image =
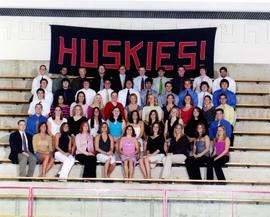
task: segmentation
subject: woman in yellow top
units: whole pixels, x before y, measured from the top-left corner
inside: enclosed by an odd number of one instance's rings
[[[47,124],[44,122],[42,123],[40,123],[38,127],[38,133],[33,136],[33,146],[35,155],[38,161],[38,162],[42,163],[42,171],[40,172],[40,176],[43,177],[45,177],[47,173],[52,167],[54,164],[53,152],[52,137],[47,133],[48,128]]]

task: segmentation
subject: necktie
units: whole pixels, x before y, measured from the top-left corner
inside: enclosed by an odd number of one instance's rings
[[[203,93],[202,104],[202,108],[204,108],[204,102],[205,92]]]
[[[161,95],[163,90],[163,87],[162,78],[160,78],[159,87],[159,95]]]
[[[98,89],[103,90],[103,77],[101,77],[100,82],[100,88]]]
[[[106,102],[105,102],[106,104],[109,100],[109,93],[107,88],[106,91]]]
[[[26,144],[26,140],[25,135],[26,134],[22,133],[22,148],[23,152],[28,152],[28,151]]]
[[[128,90],[126,98],[126,106],[127,106],[129,102],[130,90]]]
[[[145,89],[144,88],[144,80],[142,76],[141,81],[141,90]]]

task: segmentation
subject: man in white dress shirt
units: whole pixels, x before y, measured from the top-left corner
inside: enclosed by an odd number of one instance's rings
[[[30,104],[28,111],[28,114],[31,115],[35,114],[35,108],[36,104],[41,104],[42,106],[42,115],[46,117],[48,117],[50,112],[50,105],[46,102],[45,97],[45,91],[41,88],[40,88],[36,91],[37,97],[37,99],[32,101]]]
[[[45,101],[51,106],[53,102],[53,95],[51,91],[50,93],[47,89],[48,82],[47,79],[43,78],[40,81],[40,88],[42,88],[45,92]],[[38,99],[37,94],[36,92],[33,97],[33,100],[37,100]]]
[[[228,77],[228,72],[226,67],[222,67],[219,69],[220,73],[220,77],[214,80],[213,87],[212,93],[213,91],[213,93],[217,90],[221,89],[220,84],[221,80],[224,79],[228,80],[229,84],[228,90],[233,91],[231,92],[236,93],[236,85],[235,80],[230,77]]]
[[[133,84],[133,87],[134,89],[140,92],[141,91],[144,89],[145,89],[145,81],[147,77],[148,76],[145,76],[146,71],[145,67],[141,66],[140,66],[138,70],[139,74],[140,75],[133,79],[134,86]]]
[[[50,92],[52,92],[52,80],[47,76],[49,75],[46,75],[47,70],[45,65],[41,65],[39,68],[39,74],[33,79],[31,91],[31,92],[33,96],[36,92],[38,88],[39,90],[40,86],[40,81],[43,77],[44,78],[48,81],[48,84],[46,90]]]
[[[111,94],[113,91],[111,88],[111,81],[109,77],[108,76],[104,76],[104,89],[99,91],[98,94],[100,94],[102,98],[103,102],[103,105],[106,105],[107,102],[111,101]]]
[[[137,101],[138,99],[137,103],[140,107],[141,106],[141,102],[140,93],[136,90],[132,88],[133,83],[132,80],[126,80],[125,87],[126,85],[126,88],[122,90],[119,91],[118,96],[118,102],[122,103],[122,104],[124,107],[128,105],[128,99],[130,95],[131,94],[133,93],[137,95]]]
[[[200,88],[200,84],[204,81],[208,83],[209,87],[209,92],[211,92],[213,84],[212,79],[210,78],[206,75],[207,71],[205,66],[200,66],[200,76],[195,78],[193,82],[193,90],[198,93],[201,91]]]
[[[170,80],[168,79],[170,78],[164,77],[165,73],[165,71],[164,67],[159,67],[157,71],[158,75],[159,76],[153,79],[153,83],[152,87],[156,92],[157,90],[158,95],[161,95],[165,93],[165,83]]]
[[[83,81],[83,88],[77,91],[75,97],[75,101],[77,98],[77,94],[82,91],[83,92],[84,92],[86,99],[86,105],[88,105],[88,106],[92,104],[93,101],[96,94],[96,92],[92,89],[90,88],[90,84],[89,80],[85,79]]]
[[[213,99],[212,93],[211,95],[209,92],[209,86],[208,82],[204,81],[202,82],[201,82],[200,86],[201,92],[197,93],[198,95],[198,107],[200,107],[202,109],[204,106],[204,97],[206,96],[210,96],[211,100]],[[212,104],[213,106],[213,103]]]

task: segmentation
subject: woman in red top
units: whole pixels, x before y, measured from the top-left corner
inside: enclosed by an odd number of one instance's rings
[[[125,117],[125,110],[122,104],[118,102],[117,103],[118,97],[118,93],[114,91],[114,92],[111,93],[111,101],[107,102],[104,108],[104,110],[105,120],[109,119],[111,114],[111,111],[116,107],[118,107],[120,110],[120,114],[121,112],[122,117]]]
[[[183,106],[180,110],[181,117],[183,121],[184,125],[186,125],[188,121],[189,121],[192,116],[194,108],[193,104],[192,103],[192,99],[190,95],[186,95],[184,98],[183,102]]]

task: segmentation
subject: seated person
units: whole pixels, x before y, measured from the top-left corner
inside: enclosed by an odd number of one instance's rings
[[[224,79],[222,79],[220,83],[220,85],[221,89],[218,90],[213,93],[213,103],[215,107],[219,106],[220,105],[219,98],[221,94],[225,94],[227,98],[227,103],[235,109],[236,109],[236,96],[232,91],[228,90],[229,84],[228,80]]]
[[[125,119],[128,120],[130,119],[130,116],[133,111],[137,110],[139,113],[141,119],[142,113],[142,107],[137,104],[137,95],[133,93],[131,94],[130,94],[129,98],[129,102],[125,109]]]
[[[221,94],[219,98],[220,104],[216,109],[220,109],[219,108],[223,109],[224,113],[224,119],[228,121],[232,126],[234,126],[236,121],[236,113],[233,108],[233,107],[227,104],[227,96],[225,94]]]
[[[236,85],[235,80],[228,76],[228,72],[226,67],[222,67],[219,69],[220,73],[220,77],[214,80],[213,87],[212,93],[213,91],[213,93],[221,88],[220,85],[220,83],[222,79],[226,79],[229,83],[229,85],[228,89],[234,93],[236,93]]]
[[[213,106],[211,97],[209,96],[205,96],[204,99],[204,106],[202,110],[202,112],[203,116],[207,123],[207,126],[211,126],[209,125],[215,120],[216,112],[216,108]]]
[[[121,103],[117,102],[118,100],[118,93],[114,91],[111,94],[111,101],[107,102],[107,103],[104,108],[104,110],[105,120],[109,119],[111,114],[111,112],[115,107],[119,108],[121,113],[122,117],[125,117],[125,111],[123,105]]]
[[[80,93],[79,91],[76,97],[76,101],[71,104],[70,109],[70,117],[74,116],[73,115],[73,108],[78,105],[80,105],[83,110],[83,116],[87,117],[88,116],[87,111],[88,113],[88,105],[86,104],[86,100],[85,93],[81,91]]]
[[[48,117],[50,112],[50,104],[47,103],[45,99],[45,91],[41,88],[40,88],[36,91],[37,95],[37,99],[32,101],[30,104],[28,111],[28,114],[31,115],[35,114],[35,108],[36,104],[41,104],[42,106],[42,115],[46,117]]]
[[[65,99],[64,101],[64,96],[62,95],[58,95],[58,97],[54,103],[51,107],[50,115],[51,117],[54,113],[55,109],[57,106],[61,107],[63,113],[63,117],[67,119],[69,118],[70,114],[70,106],[66,104]]]
[[[192,116],[194,108],[191,96],[190,95],[186,95],[183,100],[183,106],[180,110],[180,115],[183,121],[184,126],[186,125]]]

